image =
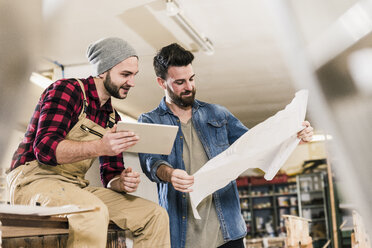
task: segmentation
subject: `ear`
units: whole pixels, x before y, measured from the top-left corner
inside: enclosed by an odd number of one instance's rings
[[[106,78],[107,72],[106,70],[106,72],[99,74],[98,77],[103,80]]]
[[[157,81],[160,87],[165,90],[166,88],[166,84],[165,86],[166,82],[166,81],[160,77],[157,77]]]

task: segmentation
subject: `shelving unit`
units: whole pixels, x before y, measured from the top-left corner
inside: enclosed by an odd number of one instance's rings
[[[287,214],[295,215],[298,216],[297,194],[296,190],[297,190],[296,182],[286,182],[272,183],[263,181],[267,183],[247,182],[243,185],[238,186],[239,191],[242,214],[247,226],[248,238],[257,238],[266,236],[273,237],[280,236],[284,231],[284,219],[280,216]]]
[[[326,243],[330,238],[330,230],[328,218],[328,194],[327,196],[328,188],[327,183],[326,176],[325,172],[316,172],[318,173],[302,174],[297,176],[297,190],[298,196],[299,216],[311,220],[310,224],[309,222],[310,235],[313,239],[313,243],[314,247],[320,247]]]
[[[238,179],[238,187],[241,205],[242,214],[247,226],[247,238],[276,237],[285,236],[284,220],[283,215],[290,215],[302,217],[312,221],[309,223],[310,235],[313,239],[313,247],[322,247],[327,241],[331,239],[331,229],[329,219],[329,193],[327,179],[325,171],[315,173],[303,174],[296,176],[292,182],[278,182],[274,180],[268,182],[263,180],[258,182],[246,177],[242,184]]]
[[[344,248],[348,248],[352,246],[351,241],[351,236],[353,232],[354,227],[353,212],[356,208],[355,204],[347,203],[347,202],[342,196],[339,191],[337,186],[341,185],[342,182],[340,181],[335,180],[334,185],[335,183],[335,198],[336,206],[337,226],[339,227],[338,232],[339,243],[339,247]]]

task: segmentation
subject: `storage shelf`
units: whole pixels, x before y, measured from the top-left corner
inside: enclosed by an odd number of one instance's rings
[[[261,195],[253,195],[247,197],[249,198],[258,198],[271,197],[274,195],[272,194],[265,194]]]
[[[310,219],[311,221],[309,224],[310,232],[313,232],[315,227],[319,230],[323,230],[322,234],[325,238],[321,237],[312,236],[313,242],[314,247],[317,247],[318,241],[323,240],[327,240],[332,239],[332,229],[329,225],[328,218],[330,213],[328,203],[329,205],[329,200],[328,196],[329,190],[327,183],[326,171],[322,171],[309,174],[297,175],[299,195],[298,196],[299,212],[300,216]]]
[[[239,197],[240,199],[244,199],[251,198],[247,195],[240,195]]]
[[[302,191],[303,194],[310,193],[308,194],[322,193],[324,192],[321,190],[312,190],[310,191]]]
[[[314,218],[310,220],[313,222],[317,222],[324,221],[327,219],[323,218]]]
[[[297,195],[297,193],[293,192],[287,193],[280,193],[270,194],[254,195],[244,195],[240,196],[241,199],[252,198],[262,198],[267,197],[284,196]]]
[[[275,196],[281,196],[296,195],[297,197],[297,192],[290,192],[286,193],[277,193],[273,195]]]
[[[308,182],[309,188],[304,189],[318,189],[309,191],[303,192],[301,186],[303,174],[296,177],[297,181],[289,183],[276,183],[257,185],[253,184],[241,185],[238,188],[240,194],[239,197],[244,204],[248,204],[248,207],[242,208],[242,214],[248,211],[251,213],[250,218],[245,220],[249,228],[247,236],[251,238],[257,238],[262,236],[267,231],[260,226],[270,221],[274,231],[274,235],[280,235],[282,222],[282,215],[292,213],[299,216],[303,214],[302,211],[311,211],[311,215],[316,216],[323,216],[318,211],[324,210],[325,214],[325,218],[313,218],[311,223],[325,225],[326,235],[328,238],[329,234],[329,229],[327,219],[328,215],[326,205],[327,203],[325,194],[327,189],[324,185],[323,171],[311,174],[305,174],[304,176]],[[254,206],[264,205],[269,202],[271,203],[271,207],[263,207],[259,208]],[[298,203],[295,205],[285,205],[285,204]],[[310,181],[315,177],[317,177],[314,181]],[[313,182],[317,182],[319,184],[314,184]],[[251,180],[245,180],[248,182]]]
[[[266,207],[262,208],[253,208],[253,210],[269,210],[274,208],[272,207]]]
[[[245,221],[250,227],[247,236],[254,238],[260,237],[267,232],[265,229],[257,230],[258,226],[257,221],[262,222],[260,221],[267,222],[270,218],[273,230],[279,230],[280,222],[280,215],[279,209],[283,209],[288,212],[293,208],[298,208],[297,205],[284,206],[280,207],[278,205],[281,197],[288,198],[288,204],[290,204],[289,200],[294,197],[298,199],[297,192],[296,182],[284,183],[286,182],[276,182],[278,183],[263,184],[261,185],[249,184],[245,186],[239,186],[239,196],[242,202],[249,204],[248,209],[242,209],[242,213],[250,210],[251,214],[250,219]],[[271,207],[254,207],[256,206],[268,204],[269,202]],[[278,235],[278,231],[274,231],[274,235]]]
[[[324,205],[320,205],[322,204],[318,205],[302,205],[302,208],[305,209],[321,208],[324,208]]]

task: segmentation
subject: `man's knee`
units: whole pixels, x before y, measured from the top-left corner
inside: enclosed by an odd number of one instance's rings
[[[168,214],[166,210],[164,208],[157,204],[154,204],[154,211],[153,209],[154,217],[155,215],[158,219],[162,219],[168,222]]]
[[[100,233],[106,233],[108,228],[109,222],[109,215],[107,207],[103,204],[95,204],[90,206],[80,206],[83,208],[91,208],[93,207],[96,208],[92,211],[85,212],[68,215],[69,223],[70,228],[74,229],[74,232],[79,232],[77,233],[83,232],[78,235],[85,235],[86,230],[94,230]],[[99,238],[97,234],[97,237],[91,237],[92,239]]]
[[[97,217],[103,221],[105,221],[101,224],[106,224],[106,223],[108,224],[110,219],[109,215],[109,211],[107,206],[106,205],[102,203],[97,206],[96,205],[96,210],[94,212]]]

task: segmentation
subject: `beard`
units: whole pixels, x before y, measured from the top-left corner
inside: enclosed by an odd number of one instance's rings
[[[180,94],[180,96],[176,95],[168,86],[167,89],[168,94],[172,101],[173,102],[178,106],[182,108],[185,108],[193,105],[196,93],[196,89],[194,88],[193,87],[192,91],[186,91]],[[184,97],[182,96],[187,95],[190,93],[192,94],[189,96]]]
[[[106,90],[112,97],[120,99],[125,99],[126,97],[126,95],[121,97],[119,92],[121,88],[125,88],[123,87],[119,87],[114,84],[111,80],[110,73],[110,71],[108,71],[106,78],[103,82],[104,86]]]

